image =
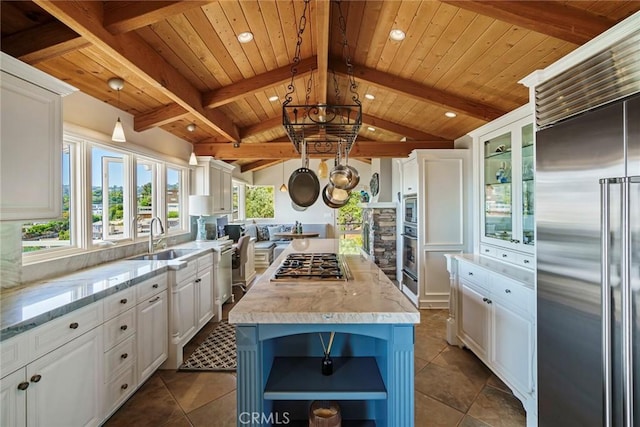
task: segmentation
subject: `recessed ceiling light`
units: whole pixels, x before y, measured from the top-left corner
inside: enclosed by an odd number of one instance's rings
[[[274,102],[280,99],[279,98],[277,95],[273,95],[275,96],[271,96],[267,99],[271,102]]]
[[[373,127],[370,126],[366,128],[368,129],[368,130],[372,132],[374,132],[376,129]]]
[[[453,118],[457,116],[458,115],[454,112],[449,111],[445,113],[445,115],[446,117]]]
[[[406,36],[405,32],[399,29],[392,29],[389,34],[389,36],[392,40],[399,41],[403,40]]]
[[[240,43],[248,43],[252,41],[254,37],[252,33],[250,32],[243,32],[238,34],[237,38]]]
[[[192,123],[189,123],[186,127],[186,128],[189,132],[193,132],[195,131],[197,127],[196,124]]]
[[[370,100],[374,100],[375,98],[375,96],[373,94],[367,93],[365,94],[365,98],[366,98]]]

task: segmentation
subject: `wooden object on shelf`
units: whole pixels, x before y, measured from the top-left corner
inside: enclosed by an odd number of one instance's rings
[[[342,424],[340,408],[337,402],[333,401],[313,401],[309,410],[309,427],[341,427]]]

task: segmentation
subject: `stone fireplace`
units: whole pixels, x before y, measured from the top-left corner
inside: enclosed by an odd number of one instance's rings
[[[397,283],[397,251],[396,247],[397,235],[397,208],[396,203],[386,202],[384,203],[373,203],[363,204],[363,249],[369,256],[389,278],[395,283]]]

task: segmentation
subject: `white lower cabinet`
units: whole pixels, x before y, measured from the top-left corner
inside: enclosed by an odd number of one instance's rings
[[[214,317],[214,304],[215,300],[213,278],[213,253],[209,253],[189,262],[185,268],[178,270],[172,271],[169,277],[170,284],[169,305],[169,350],[167,359],[162,368],[167,369],[177,369],[182,364],[183,358],[182,348],[204,325]]]
[[[464,345],[475,354],[506,384],[510,387],[516,397],[521,400],[527,413],[527,426],[536,425],[536,398],[534,373],[535,353],[535,318],[533,282],[533,273],[517,267],[476,255],[453,255],[447,255],[448,269],[451,275],[452,300],[447,335],[450,344]]]
[[[466,281],[460,280],[461,298],[461,312],[459,330],[459,334],[464,337],[466,344],[470,348],[480,357],[486,357],[489,349],[490,314],[487,308],[485,292]]]
[[[92,330],[36,360],[15,372],[3,378],[1,382],[1,395],[2,409],[0,413],[0,426],[28,426],[57,427],[80,426],[98,426],[102,421],[102,328],[98,328]]]
[[[144,382],[168,357],[168,305],[167,290],[163,291],[138,304],[137,309],[138,334],[137,343],[137,361],[138,379],[140,384]]]

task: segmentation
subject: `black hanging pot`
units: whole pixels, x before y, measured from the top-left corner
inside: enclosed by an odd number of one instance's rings
[[[301,208],[306,208],[314,204],[319,195],[320,189],[320,184],[316,173],[308,168],[308,160],[306,154],[306,144],[304,141],[301,145],[302,149],[302,167],[294,171],[290,176],[288,184],[290,198],[294,204]]]

